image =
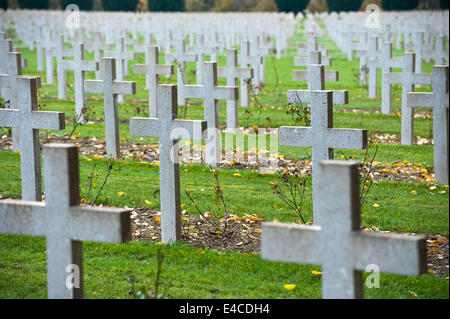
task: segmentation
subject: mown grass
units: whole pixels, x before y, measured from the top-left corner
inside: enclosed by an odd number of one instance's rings
[[[162,247],[166,256],[162,275],[165,297],[172,298],[321,298],[321,277],[311,274],[312,269],[320,271],[320,267],[269,262],[262,260],[258,254],[243,254],[195,248],[181,243],[169,246],[162,246],[140,242],[118,245],[84,243],[85,281],[85,297],[90,298],[127,298],[130,287],[127,277],[133,272],[140,280],[151,278],[156,268],[155,251]],[[362,226],[377,226],[380,230],[448,235],[448,188],[439,186],[436,190],[430,190],[424,183],[394,182],[384,181],[374,185],[366,203],[362,208]],[[22,236],[0,235],[0,298],[44,298],[46,294],[46,260],[44,239]],[[349,89],[350,104],[343,106],[335,106],[334,127],[364,128],[373,133],[400,134],[400,118],[396,115],[344,113],[343,109],[380,110],[380,100],[367,99],[367,88],[360,88],[354,73],[359,67],[358,60],[348,61],[331,40],[326,37],[319,39],[325,43],[333,59],[333,65],[327,69],[340,71],[340,82],[327,84],[327,89]],[[275,127],[295,124],[285,111],[287,89],[306,88],[306,83],[297,83],[292,80],[293,58],[296,54],[295,43],[305,38],[298,29],[295,37],[281,60],[266,59],[266,85],[258,98],[264,107],[260,110],[253,99],[251,108],[239,108],[239,125],[247,127],[254,125]],[[296,222],[296,216],[272,194],[270,182],[279,179],[280,175],[262,175],[254,171],[239,170],[240,176],[235,176],[235,169],[221,171],[220,178],[230,210],[237,215],[254,214],[268,221],[276,218],[283,222]],[[98,203],[106,205],[136,207],[146,206],[145,200],[150,201],[153,209],[159,209],[159,173],[159,167],[128,160],[114,168]],[[448,280],[429,275],[410,277],[381,274],[381,289],[365,289],[365,298],[448,298]],[[188,204],[183,190],[189,188],[203,207],[212,202],[214,185],[207,167],[196,165],[181,165],[182,204]],[[137,81],[137,95],[128,97],[130,102],[119,106],[119,117],[124,121],[120,126],[121,139],[153,143],[157,140],[129,136],[128,119],[134,116],[146,116],[147,93],[144,89],[144,76],[130,73],[126,80]],[[400,160],[420,163],[429,168],[433,167],[433,146],[403,146],[381,144],[376,160],[387,164]],[[3,197],[21,198],[19,154],[0,150],[0,193]],[[73,118],[73,89],[68,89],[69,101],[58,101],[56,86],[43,84],[39,100],[42,110],[65,111],[67,119]],[[85,198],[87,176],[93,169],[93,163],[97,164],[96,170],[104,172],[105,160],[80,158],[81,194]],[[77,127],[80,137],[104,138],[104,125],[98,122]],[[45,83],[45,73],[36,71],[36,54],[26,49],[20,49],[29,64],[23,74],[40,75]],[[279,146],[280,154],[291,157],[310,159],[311,149]],[[103,119],[103,105],[99,95],[89,95],[87,103],[93,112],[92,119]],[[198,104],[179,109],[180,116],[193,119],[203,119],[203,107]],[[432,119],[415,119],[417,135],[431,137]],[[304,207],[308,219],[312,216],[310,177]],[[226,123],[224,102],[219,107],[220,123]],[[188,65],[188,82],[195,83],[192,63]],[[361,159],[364,152],[345,150],[346,154]],[[282,286],[287,283],[298,285],[293,291],[286,291]],[[169,78],[161,77],[161,83],[175,83],[175,76]],[[57,133],[64,136],[72,130],[72,124],[68,122],[66,130]],[[424,72],[431,72],[431,63],[424,63]],[[400,101],[393,101],[393,110],[400,110]],[[223,67],[225,59],[222,54],[218,64]],[[144,57],[139,53],[137,63],[143,63]],[[399,97],[402,88],[397,88],[395,99]],[[402,52],[395,50],[394,54],[399,57]],[[41,132],[43,143],[47,133]],[[73,75],[69,73],[68,80],[70,84]],[[419,90],[431,90],[426,85]],[[93,73],[88,73],[87,78],[93,78]],[[0,135],[7,131],[0,128]],[[226,84],[222,78],[219,83]]]

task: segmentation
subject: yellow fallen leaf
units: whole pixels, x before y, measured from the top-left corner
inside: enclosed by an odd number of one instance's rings
[[[120,192],[117,193],[119,197],[123,196],[125,193],[120,191]]]
[[[314,270],[313,270],[310,272],[314,275],[321,275],[321,272]]]
[[[145,200],[145,204],[150,205],[152,204],[152,202],[148,200]]]
[[[415,190],[411,190],[411,192],[409,193],[413,194],[417,194],[417,191]]]
[[[378,208],[380,205],[376,203],[374,204],[373,205],[374,208]]]
[[[411,290],[408,290],[409,293],[416,297],[417,297],[417,294]]]
[[[94,158],[97,160],[102,159],[100,156],[96,155],[94,155]]]
[[[295,289],[296,287],[296,285],[294,284],[284,284],[283,288],[284,286],[284,290],[285,288],[287,291],[291,291]]]
[[[157,222],[161,222],[161,217],[159,216],[155,216],[154,221]]]
[[[243,176],[239,173],[234,173],[233,176],[237,176],[238,177]]]

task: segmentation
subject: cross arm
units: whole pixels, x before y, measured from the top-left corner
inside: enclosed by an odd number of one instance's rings
[[[308,81],[309,79],[309,71],[305,70],[294,70],[293,73],[293,80],[296,81]]]
[[[289,90],[287,94],[289,104],[310,104],[311,102],[311,92],[307,90]]]
[[[82,64],[82,70],[85,71],[98,71],[99,69],[99,63],[94,61],[83,61]]]
[[[393,84],[401,84],[403,81],[403,77],[402,73],[396,73],[387,72],[383,73],[383,76],[388,83]]]
[[[158,74],[162,74],[170,76],[171,75],[174,73],[174,69],[173,65],[156,65],[156,73]]]
[[[202,134],[207,128],[207,122],[202,120],[181,120],[177,119],[172,121],[172,132],[176,132],[178,129],[182,129],[188,132],[189,136],[191,137],[198,136],[202,136]],[[200,133],[200,135],[196,135],[195,133]]]
[[[292,127],[284,126],[279,128],[279,144],[283,146],[309,147],[311,147],[313,139],[311,135],[312,132],[310,127]]]
[[[31,127],[35,129],[58,130],[65,129],[65,113],[61,112],[33,111],[31,117],[32,122]]]
[[[332,97],[333,105],[341,105],[348,104],[348,91],[346,90],[333,90],[332,93]]]
[[[67,226],[72,239],[82,241],[89,241],[113,243],[122,243],[129,240],[131,235],[130,210],[118,208],[100,207],[79,206],[71,208],[70,220]]]
[[[380,272],[387,273],[393,273],[414,276],[426,273],[426,238],[423,236],[408,236],[397,234],[389,234],[367,233],[359,231],[353,234],[354,250],[357,256],[355,268],[359,270],[364,271],[367,265],[371,264],[375,264],[379,266]]]
[[[157,137],[161,136],[160,135],[160,123],[158,119],[154,118],[131,118],[130,121],[130,135],[133,136]]]
[[[328,144],[330,148],[343,149],[367,149],[367,130],[353,129],[329,128],[328,140]]]
[[[8,75],[6,74],[0,74],[0,87],[7,87],[9,86]]]
[[[317,246],[319,239],[321,227],[319,226],[309,226],[292,224],[276,223],[262,223],[261,255],[263,259],[284,262],[311,264],[322,264],[322,257],[319,249],[309,249],[313,246]]]
[[[308,58],[304,57],[295,57],[294,62],[294,66],[306,66],[308,63]]]
[[[35,236],[45,236],[45,202],[39,202],[15,200],[4,200],[0,202],[0,233],[5,234],[13,234]]]
[[[19,113],[16,109],[0,109],[0,127],[4,126],[5,127],[18,127],[19,125],[18,117]]]
[[[225,87],[216,87],[214,90],[214,98],[217,100],[234,100],[238,98],[239,94],[239,92],[238,87],[232,86],[227,86]]]
[[[253,78],[254,74],[254,72],[253,68],[237,68],[236,70],[235,68],[234,77],[237,78],[241,78],[246,79]]]
[[[89,93],[104,93],[104,85],[102,80],[85,80],[84,83],[84,87],[86,92]]]
[[[188,98],[196,98],[203,99],[205,98],[204,85],[184,85],[183,88],[183,92],[185,97]]]
[[[407,106],[410,107],[433,107],[433,93],[431,93],[425,92],[427,93],[420,92],[422,93],[415,92],[411,92],[407,94]]]
[[[119,81],[115,80],[112,85],[114,94],[136,94],[136,82],[132,81]]]

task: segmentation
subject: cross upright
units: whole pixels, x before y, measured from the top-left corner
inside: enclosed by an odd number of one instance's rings
[[[241,67],[247,68],[252,64],[253,71],[253,75],[252,80],[256,81],[253,83],[256,87],[255,91],[260,85],[260,70],[259,66],[263,63],[261,56],[255,56],[250,54],[250,41],[246,40],[241,41],[240,54],[238,57],[238,61]],[[241,106],[245,107],[249,106],[249,92],[250,88],[248,79],[241,78]]]
[[[110,50],[110,45],[103,42],[102,38],[102,34],[99,32],[94,32],[93,35],[92,39],[86,43],[86,47],[89,51],[93,51],[94,53],[94,60],[97,61],[101,61],[102,55],[102,53],[108,50]],[[101,68],[100,70],[101,65],[99,65],[99,68],[96,72],[96,79],[99,80],[101,79],[101,75],[102,73]]]
[[[416,55],[416,63],[415,68],[417,73],[422,73],[422,66],[424,51],[425,50],[423,40],[424,42],[424,32],[422,31],[417,31],[416,33],[415,31],[413,38],[413,44],[405,43],[405,51],[411,52],[411,51],[415,53]]]
[[[446,59],[448,65],[449,61],[449,50],[445,48],[445,37],[443,36],[437,36],[436,39],[435,47],[432,53],[433,58],[435,62],[435,65],[446,65],[445,61]]]
[[[237,49],[227,49],[226,62],[226,67],[221,67],[217,68],[218,77],[225,77],[227,80],[227,86],[237,86],[237,79],[251,79],[253,76],[253,68],[237,68]],[[231,132],[235,131],[238,126],[237,108],[238,104],[238,96],[235,100],[227,100],[227,130]]]
[[[54,58],[57,57],[56,48],[56,47],[49,45],[45,47],[45,52],[46,72],[46,84],[54,84]]]
[[[132,118],[130,121],[130,136],[138,136],[155,137],[159,138],[160,183],[161,207],[161,220],[162,242],[167,243],[172,243],[181,239],[180,200],[180,189],[179,160],[178,156],[179,146],[178,144],[179,138],[189,139],[190,140],[197,136],[201,137],[203,132],[206,128],[206,121],[201,121],[181,120],[177,119],[178,110],[177,103],[177,89],[175,85],[162,85],[157,88],[158,104],[158,118]]]
[[[177,75],[178,101],[178,105],[186,105],[186,98],[184,92],[184,86],[186,83],[186,75],[185,62],[197,62],[197,54],[186,53],[186,47],[184,38],[179,38],[176,43],[176,53],[171,53],[169,52],[165,54],[165,58],[167,63],[172,63],[177,62]]]
[[[159,59],[158,46],[147,46],[147,64],[134,64],[134,74],[146,74],[148,80],[149,102],[149,116],[152,118],[156,118],[158,113],[157,94],[157,89],[159,81],[159,75],[162,74],[169,75],[169,76],[173,74],[173,66],[169,64],[162,65],[158,63]]]
[[[109,51],[105,53],[105,57],[114,57],[116,63],[115,67],[117,74],[117,81],[124,81],[125,77],[128,73],[128,60],[135,60],[136,56],[134,52],[128,51],[126,46],[124,37],[117,37],[115,44],[115,51]],[[124,95],[120,94],[118,96],[118,103],[123,103],[125,100]]]
[[[449,66],[433,66],[432,75],[432,93],[419,93],[413,92],[407,94],[407,104],[408,108],[421,107],[433,108],[433,127],[435,180],[437,183],[449,185],[449,116],[448,112],[449,106]]]
[[[6,200],[0,201],[0,233],[46,237],[47,275],[47,294],[49,299],[67,299],[83,297],[83,272],[82,241],[87,241],[113,243],[122,243],[129,240],[131,232],[129,210],[106,207],[89,207],[80,205],[79,174],[79,165],[77,146],[65,144],[48,144],[43,147],[44,167],[45,202],[34,202],[23,200]],[[79,281],[75,279],[75,274],[79,275]]]
[[[56,56],[57,64],[58,98],[61,99],[67,99],[67,76],[65,68],[63,66],[66,60],[64,59],[67,57],[73,56],[73,50],[65,49],[64,44],[64,38],[62,35],[58,35],[56,41]]]
[[[387,234],[364,232],[360,230],[359,171],[359,163],[355,162],[333,161],[321,161],[318,166],[320,173],[320,178],[317,190],[322,200],[315,208],[315,214],[323,216],[320,223],[310,226],[294,224],[274,223],[262,223],[261,255],[263,259],[281,262],[321,265],[322,269],[322,298],[327,299],[342,299],[363,298],[363,279],[362,272],[371,270],[376,265],[379,272],[416,276],[426,273],[426,238],[422,236],[406,236],[398,234]]]
[[[392,43],[383,43],[382,54],[380,58],[368,58],[369,80],[369,98],[376,98],[377,94],[378,78],[377,71],[380,67],[382,70],[382,74],[388,73],[392,71],[392,68],[400,68],[402,65],[402,59],[392,59]],[[382,97],[385,96],[386,97],[391,96],[392,91],[392,87],[391,83],[386,85],[382,86]],[[382,112],[388,109],[390,104],[390,99],[386,98],[381,100],[382,108],[381,106]]]
[[[21,92],[17,96],[17,109],[0,109],[0,127],[7,127],[18,128],[20,141],[21,180],[22,188],[22,199],[32,201],[42,201],[40,156],[39,129],[54,130],[60,130],[65,128],[65,115],[61,112],[46,112],[37,110],[37,89],[40,83],[37,77],[33,77],[17,76],[17,92]]]
[[[9,53],[14,51],[13,50],[13,42],[11,39],[7,39],[6,34],[6,33],[1,32],[0,35],[0,61],[9,61]],[[0,74],[7,74],[8,72],[9,65],[5,63],[0,63]],[[4,97],[5,101],[10,99],[9,98],[9,88],[5,87],[1,89],[1,95]]]
[[[216,61],[217,63],[217,48],[214,46],[209,46],[205,45],[204,35],[199,33],[196,37],[196,44],[197,45],[188,47],[188,51],[189,51],[196,54],[197,56],[196,69],[196,80],[197,84],[202,84],[202,73],[201,75],[202,66],[201,66],[204,61],[204,55],[206,54],[210,54],[211,56],[211,61]]]
[[[220,163],[221,157],[221,141],[220,137],[218,109],[217,100],[233,100],[237,99],[239,92],[237,87],[221,86],[217,85],[217,62],[204,62],[203,67],[204,83],[201,85],[185,85],[184,88],[185,98],[196,98],[204,100],[204,118],[207,123],[207,132],[208,138],[205,143],[206,149],[206,156],[205,160],[206,164],[215,167]]]
[[[368,49],[363,49],[361,48],[356,51],[359,58],[360,66],[360,86],[366,86],[367,84],[368,59],[376,59],[380,57],[382,53],[378,48],[378,37],[374,36],[370,36],[368,42]],[[376,91],[375,96],[376,98]]]
[[[120,81],[116,79],[115,59],[110,57],[104,57],[102,60],[102,80],[85,80],[84,85],[87,93],[94,93],[103,94],[104,98],[104,112],[105,126],[106,148],[107,154],[116,158],[120,158],[120,144],[119,129],[118,106],[118,94],[136,94],[136,83],[129,81]]]
[[[367,148],[367,130],[337,128],[333,128],[333,93],[330,91],[311,91],[293,90],[288,92],[288,102],[298,104],[309,104],[311,108],[311,127],[290,127],[284,126],[279,128],[279,144],[283,146],[308,147],[312,147],[312,174],[314,221],[320,224],[323,217],[317,214],[315,208],[320,202],[319,194],[317,187],[320,176],[319,175],[318,162],[322,160],[334,159],[334,149],[363,149]]]
[[[432,74],[416,73],[415,70],[415,53],[404,53],[403,59],[402,72],[400,73],[387,73],[382,75],[384,79],[389,85],[396,84],[401,84],[402,86],[401,124],[401,145],[412,145],[414,142],[414,109],[407,106],[407,94],[414,91],[414,85],[418,85],[431,84],[432,80]],[[390,113],[391,110],[386,109],[384,113]],[[390,95],[389,97],[385,97],[385,99],[391,99]]]
[[[331,58],[326,58],[322,59],[321,52],[319,51],[310,51],[307,57],[295,57],[294,64],[294,66],[307,66],[313,64],[322,64],[325,66],[331,66]]]
[[[84,44],[80,43],[74,45],[73,51],[74,55],[74,60],[63,60],[59,67],[66,71],[74,71],[75,102],[76,115],[77,121],[81,123],[85,121],[82,110],[85,105],[85,88],[84,90],[85,72],[88,71],[97,71],[99,67],[98,62],[90,61],[85,61],[85,53]]]
[[[308,66],[308,70],[293,70],[293,77],[295,81],[308,81],[308,90],[311,91],[321,90],[325,90],[325,81],[339,81],[339,71],[325,71],[323,65],[315,65],[313,64]],[[333,104],[339,105],[348,104],[348,90],[334,90],[330,92],[332,92],[333,100]],[[301,104],[302,101],[295,102]],[[291,92],[297,92],[295,91],[288,91]]]

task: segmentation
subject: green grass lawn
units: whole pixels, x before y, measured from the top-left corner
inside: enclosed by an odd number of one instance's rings
[[[262,260],[258,254],[245,254],[196,248],[182,243],[169,246],[135,242],[118,245],[88,243],[84,244],[85,282],[85,298],[127,298],[131,285],[126,279],[133,273],[140,283],[147,279],[154,279],[157,249],[163,249],[165,256],[162,274],[163,297],[172,298],[321,298],[321,276],[311,274],[312,270],[320,271],[320,267],[269,262]],[[362,225],[392,232],[412,232],[448,236],[449,222],[449,202],[448,187],[439,186],[433,191],[424,183],[381,181],[374,185],[362,210]],[[0,298],[46,298],[46,270],[45,239],[22,236],[0,235]],[[340,70],[340,82],[326,84],[327,89],[349,89],[349,105],[335,106],[334,127],[365,128],[371,133],[400,135],[400,117],[394,112],[390,115],[376,114],[372,111],[380,110],[380,100],[367,98],[367,88],[361,88],[354,73],[359,67],[359,60],[349,61],[328,37],[318,39],[325,43],[333,59],[331,70]],[[306,84],[292,81],[293,58],[296,54],[296,43],[305,39],[298,28],[295,36],[281,60],[266,58],[266,84],[258,97],[263,107],[258,107],[253,98],[249,108],[239,108],[239,126],[278,127],[284,125],[294,125],[294,121],[286,112],[286,91],[290,89],[306,89]],[[236,169],[220,171],[221,185],[231,212],[237,215],[254,214],[266,221],[277,219],[283,222],[295,222],[297,218],[272,192],[270,183],[280,178],[277,174],[262,175],[255,171],[242,170],[235,177]],[[134,208],[146,206],[145,200],[152,202],[151,208],[159,210],[159,195],[155,191],[159,189],[159,167],[125,159],[121,164],[115,166],[97,204]],[[365,298],[448,298],[448,280],[427,274],[416,278],[382,274],[380,289],[365,289]],[[183,189],[189,189],[203,207],[213,201],[214,183],[207,166],[193,165],[180,165],[182,204],[189,203]],[[137,81],[137,96],[128,96],[128,102],[119,106],[120,132],[122,140],[156,143],[158,139],[142,139],[129,136],[128,119],[148,114],[144,76],[130,73],[126,80]],[[407,146],[380,144],[376,161],[386,164],[406,160],[433,169],[433,147],[428,145]],[[0,195],[6,198],[21,198],[20,174],[20,154],[0,150]],[[42,110],[65,112],[68,121],[66,129],[56,133],[62,136],[72,132],[74,111],[73,88],[68,89],[69,100],[58,101],[56,85],[45,85],[39,91],[39,103]],[[103,105],[100,95],[88,95],[88,104],[94,123],[76,127],[80,137],[104,138]],[[82,199],[87,195],[87,177],[94,169],[105,175],[106,160],[80,158],[81,192]],[[194,99],[187,108],[179,107],[180,118],[203,119],[203,107]],[[45,84],[45,73],[36,71],[36,52],[21,48],[22,55],[28,59],[28,67],[24,69],[24,74],[41,76]],[[290,158],[310,159],[311,149],[278,146],[280,154]],[[414,134],[432,138],[432,119],[416,118]],[[308,219],[312,217],[311,179],[307,178],[308,187],[305,196],[304,210]],[[195,83],[194,64],[188,64],[188,83]],[[221,101],[219,109],[220,123],[226,123],[225,103]],[[361,161],[364,151],[342,150],[347,155],[352,155]],[[134,63],[143,63],[145,57],[139,53],[137,60],[130,63],[130,71]],[[293,292],[283,289],[283,284],[297,284]],[[162,76],[161,83],[175,83],[175,77],[166,78]],[[401,87],[395,87],[394,100],[401,95]],[[399,110],[401,102],[393,100],[393,110]],[[424,72],[431,72],[431,63],[424,63]],[[223,53],[218,62],[220,67],[226,65]],[[343,112],[354,109],[369,111],[364,113]],[[395,49],[394,56],[401,57],[402,52]],[[429,91],[431,87],[423,86],[420,91]],[[7,134],[6,128],[0,128],[0,134]],[[69,73],[68,82],[72,83],[73,75]],[[44,143],[46,132],[40,132]],[[223,86],[226,80],[222,79],[218,82]],[[339,150],[335,150],[336,158],[340,156]],[[89,72],[87,78],[94,78]]]

